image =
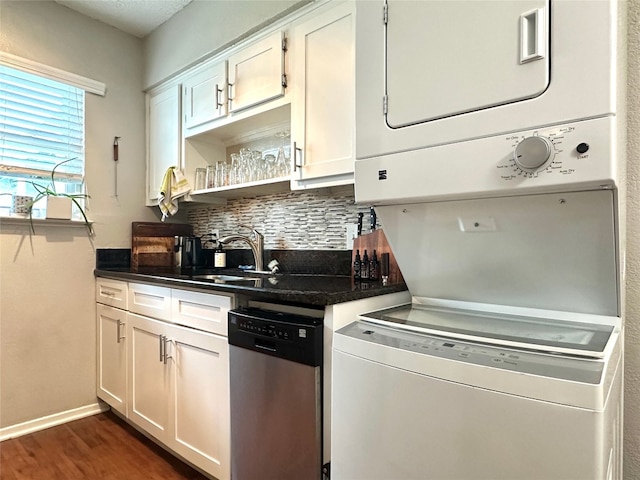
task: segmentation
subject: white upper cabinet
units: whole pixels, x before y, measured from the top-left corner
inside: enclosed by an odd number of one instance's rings
[[[180,167],[181,159],[181,102],[180,85],[174,85],[161,90],[150,92],[147,96],[147,172],[146,205],[156,205],[165,171],[170,167]]]
[[[549,83],[548,29],[549,13],[548,2],[544,0],[527,0],[494,2],[454,1],[450,2],[434,1],[409,2],[402,0],[387,0],[386,39],[387,125],[392,128],[407,127],[411,125],[536,97],[545,91]]]
[[[227,115],[227,62],[223,60],[209,64],[198,70],[184,80],[183,102],[184,126],[186,130]]]
[[[291,83],[293,92],[292,105],[292,153],[293,173],[291,185],[293,189],[339,185],[353,182],[355,150],[355,108],[354,7],[352,2],[343,2],[336,5],[330,4],[305,18],[292,28],[292,70]]]
[[[250,37],[179,75],[172,81],[183,85],[173,110],[180,112],[178,123],[170,132],[180,131],[174,163],[164,161],[174,149],[173,143],[165,151],[166,156],[149,163],[149,205],[155,204],[162,176],[169,165],[179,166],[189,182],[193,183],[197,173],[208,170],[211,181],[186,196],[182,201],[224,204],[227,198],[274,193],[291,190],[353,184],[355,151],[355,2],[341,0],[312,3],[295,14],[277,21],[265,30]],[[235,175],[234,154],[240,155],[243,167],[247,164],[241,153],[250,150],[253,157],[246,175]],[[157,140],[151,148],[160,151],[163,147],[161,129],[157,126],[149,126]],[[160,114],[160,107],[150,103],[150,117]],[[165,126],[165,136],[174,142]],[[167,103],[166,116],[177,118],[169,112]]]
[[[228,58],[229,68],[229,112],[235,112],[283,96],[285,92],[286,83],[285,68],[285,58],[286,40],[283,32],[278,31],[244,48],[233,54]]]

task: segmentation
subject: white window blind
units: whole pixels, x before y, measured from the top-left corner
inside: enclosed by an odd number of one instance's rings
[[[81,184],[84,170],[84,90],[36,75],[0,65],[0,175],[7,177],[30,177],[36,179],[48,179],[54,166],[64,160],[71,160],[56,170],[66,182]]]

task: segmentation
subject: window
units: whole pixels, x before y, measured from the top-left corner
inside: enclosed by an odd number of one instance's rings
[[[51,171],[59,162],[66,162],[56,169],[54,186],[58,193],[84,193],[84,139],[85,94],[90,93],[104,96],[107,87],[102,83],[0,51],[0,216],[8,215],[11,209],[12,195],[34,196],[37,192],[33,184],[48,185],[51,181]],[[44,205],[35,204],[34,216],[44,216]]]
[[[84,157],[84,90],[53,80],[0,64],[0,192],[3,198],[0,207],[3,215],[10,212],[11,194],[35,196],[37,192],[33,184],[48,185],[51,181],[51,172],[55,165],[66,160],[70,160],[56,169],[55,191],[67,193],[83,193]],[[40,205],[35,205],[33,216],[44,216]]]

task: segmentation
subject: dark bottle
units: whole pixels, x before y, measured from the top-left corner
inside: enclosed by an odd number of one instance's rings
[[[375,281],[379,280],[379,264],[376,250],[374,249],[371,261],[370,260],[369,272],[369,276],[370,280]]]
[[[360,276],[361,280],[369,280],[369,258],[367,252],[365,248],[364,253],[362,259],[360,271]]]
[[[356,250],[355,261],[354,259],[353,269],[353,273],[354,279],[358,280],[360,279],[361,265],[361,256],[360,258],[359,250]]]
[[[377,224],[377,216],[374,207],[370,207],[370,228],[371,232],[375,231]]]

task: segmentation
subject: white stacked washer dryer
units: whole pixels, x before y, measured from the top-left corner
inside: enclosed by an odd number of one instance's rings
[[[515,480],[605,480],[622,478],[622,392],[624,312],[624,97],[617,85],[624,85],[624,31],[624,2],[579,0],[427,1],[380,0],[356,3],[357,127],[356,202],[373,205],[413,297],[411,305],[363,314],[333,336],[332,475],[333,480]]]

